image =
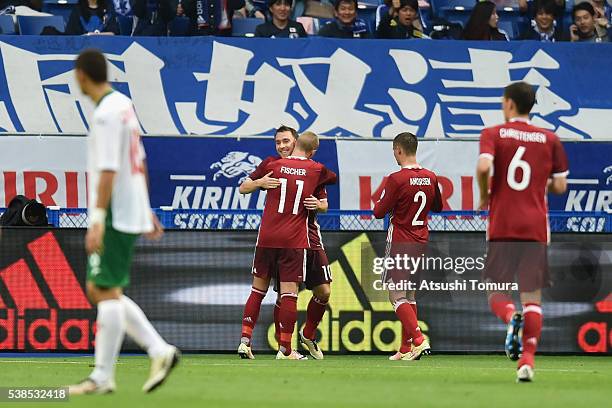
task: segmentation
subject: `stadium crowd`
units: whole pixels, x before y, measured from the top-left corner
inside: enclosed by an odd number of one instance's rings
[[[546,42],[570,41],[575,42],[609,42],[611,37],[612,6],[604,0],[497,0],[493,1],[455,0],[1,0],[0,14],[5,15],[47,17],[60,14],[64,21],[42,26],[40,32],[27,32],[21,28],[21,34],[87,35],[178,36],[198,36],[203,35],[290,38],[313,36],[356,39],[372,38],[391,39],[456,39],[490,41],[531,40]],[[19,32],[20,25],[18,17],[16,29],[11,32],[11,25],[1,24],[3,34]]]

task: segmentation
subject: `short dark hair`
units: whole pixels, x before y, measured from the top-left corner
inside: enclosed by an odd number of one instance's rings
[[[512,100],[515,104],[517,108],[517,112],[522,115],[529,114],[536,101],[536,97],[534,87],[526,82],[516,82],[505,87],[504,92],[504,98]]]
[[[273,5],[277,3],[286,3],[290,6],[292,7],[293,5],[293,0],[269,0],[268,3],[268,8],[269,8]]]
[[[413,134],[409,132],[404,132],[399,134],[394,138],[393,143],[393,147],[399,147],[403,150],[405,154],[410,155],[416,155],[418,145],[418,141],[417,137]]]
[[[556,17],[557,13],[557,7],[554,1],[555,0],[542,0],[536,2],[535,11],[536,15],[541,12],[551,15],[555,17]]]
[[[75,61],[75,69],[82,71],[85,75],[95,83],[102,83],[107,82],[108,78],[107,67],[107,62],[102,52],[96,49],[87,49],[81,52]]]
[[[334,8],[337,12],[342,3],[346,3],[353,4],[356,10],[358,8],[358,4],[357,0],[335,0],[334,3]]]
[[[290,132],[294,138],[295,139],[297,140],[299,136],[297,130],[288,126],[282,125],[276,129],[274,136],[276,137],[277,134],[284,132]]]
[[[595,11],[593,6],[590,2],[585,1],[574,6],[572,10],[572,18],[575,18],[575,14],[576,12],[581,10],[586,11],[593,16],[595,15]]]

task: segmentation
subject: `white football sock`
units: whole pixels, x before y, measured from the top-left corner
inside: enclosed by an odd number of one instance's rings
[[[97,329],[95,339],[95,368],[90,376],[97,384],[102,384],[114,378],[114,371],[115,365],[123,340],[125,332],[125,316],[123,304],[117,299],[100,301],[97,306]]]
[[[167,354],[170,346],[162,338],[149,321],[140,307],[135,302],[125,295],[121,295],[121,301],[125,310],[127,327],[126,325],[127,334],[145,350],[151,358],[160,357]]]

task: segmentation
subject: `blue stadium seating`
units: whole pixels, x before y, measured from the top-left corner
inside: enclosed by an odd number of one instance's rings
[[[500,20],[498,23],[498,28],[501,30],[505,31],[508,36],[510,40],[517,39],[521,36],[520,35],[518,28],[514,22],[507,20]]]
[[[446,9],[444,16],[449,22],[453,22],[460,23],[464,28],[471,15],[471,10],[466,10]]]
[[[358,0],[358,9],[375,9],[379,7],[380,5],[384,4],[384,2],[380,0]]]
[[[66,23],[68,21],[71,13],[74,6],[78,4],[78,0],[44,0],[42,10],[44,12],[63,17]]]
[[[232,20],[232,36],[237,37],[253,37],[255,32],[256,27],[264,22],[264,20],[257,18],[237,18]]]
[[[20,34],[25,35],[40,35],[43,29],[48,26],[54,27],[61,32],[65,32],[65,20],[60,16],[17,16],[17,25],[18,25]]]
[[[0,34],[8,35],[15,34],[16,34],[15,24],[12,16],[8,15],[0,15]]]

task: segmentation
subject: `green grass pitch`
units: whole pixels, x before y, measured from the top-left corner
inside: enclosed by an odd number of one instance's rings
[[[121,357],[117,366],[117,392],[111,395],[74,397],[67,403],[52,403],[52,407],[169,407],[173,408],[194,407],[255,408],[338,407],[525,407],[609,407],[612,400],[612,357],[538,356],[535,382],[515,384],[515,363],[500,355],[478,356],[432,355],[415,362],[390,362],[383,356],[328,356],[323,361],[274,361],[272,355],[259,355],[252,361],[240,360],[236,355],[187,355],[166,383],[151,395],[145,395],[139,390],[148,375],[148,361],[147,357],[131,356]],[[92,357],[22,358],[0,358],[1,371],[0,386],[58,386],[77,381],[87,376],[93,361]],[[12,406],[48,406],[44,404],[20,403]]]

